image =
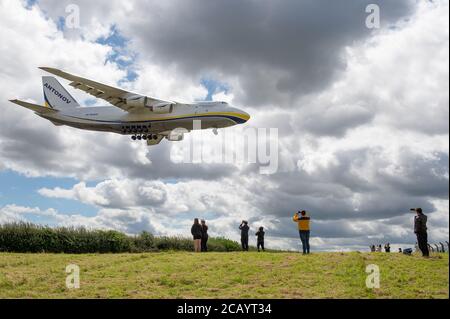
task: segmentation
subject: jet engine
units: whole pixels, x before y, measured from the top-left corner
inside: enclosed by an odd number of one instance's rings
[[[149,101],[148,97],[144,96],[133,96],[135,97],[130,97],[126,99],[126,104],[130,106],[131,107],[144,107],[148,109],[152,112],[158,114],[162,114],[171,113],[173,110],[173,104],[169,103],[161,103],[152,105]]]
[[[171,113],[173,110],[173,104],[160,103],[152,106],[148,106],[149,110],[157,114],[162,114]]]

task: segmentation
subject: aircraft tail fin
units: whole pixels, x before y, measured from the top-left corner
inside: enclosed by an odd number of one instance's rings
[[[71,96],[57,80],[56,78],[49,76],[43,76],[42,78],[44,98],[45,100],[45,106],[50,108],[62,110],[76,107],[80,106],[76,100]]]
[[[11,102],[31,110],[39,114],[47,114],[56,112],[58,111],[49,107],[31,103],[23,101],[17,99],[10,100],[10,102]]]

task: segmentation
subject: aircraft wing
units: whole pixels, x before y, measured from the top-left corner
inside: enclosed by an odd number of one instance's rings
[[[129,112],[141,111],[147,108],[151,108],[155,106],[174,103],[177,102],[163,100],[145,96],[107,85],[88,79],[71,74],[55,68],[45,67],[39,67],[40,69],[65,79],[71,81],[70,86],[83,91],[97,98],[103,99],[109,103]],[[141,100],[145,101],[145,105],[131,102]]]

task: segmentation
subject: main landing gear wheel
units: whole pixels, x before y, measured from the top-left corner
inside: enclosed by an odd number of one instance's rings
[[[158,135],[156,134],[140,134],[136,134],[132,136],[131,135],[131,139],[135,141],[136,140],[156,140],[158,139]]]

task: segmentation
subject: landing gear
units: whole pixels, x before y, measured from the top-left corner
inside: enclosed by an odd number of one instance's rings
[[[158,139],[158,135],[156,134],[137,134],[135,133],[132,137],[131,135],[131,139],[135,141],[136,140],[156,140]]]
[[[157,140],[158,136],[154,134],[149,134],[150,128],[151,128],[151,124],[149,122],[148,124],[140,125],[126,125],[121,127],[121,130],[123,134],[127,134],[128,135],[132,134],[131,138],[133,141],[140,140],[149,140],[153,139]]]

